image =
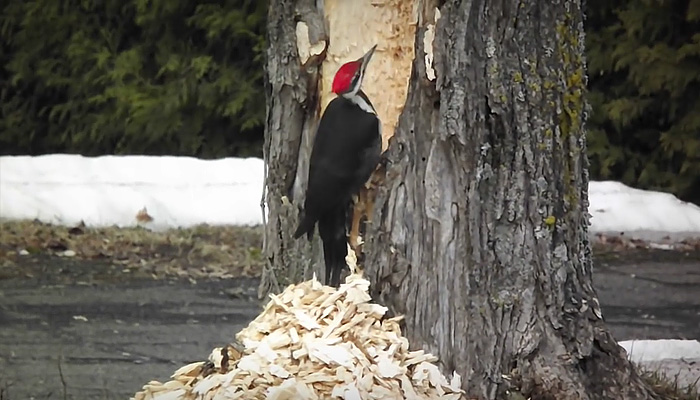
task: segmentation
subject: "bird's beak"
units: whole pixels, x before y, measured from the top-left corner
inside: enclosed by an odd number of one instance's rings
[[[374,53],[377,46],[376,44],[368,50],[366,54],[361,57],[360,60],[362,63],[362,69],[364,70],[367,66]]]

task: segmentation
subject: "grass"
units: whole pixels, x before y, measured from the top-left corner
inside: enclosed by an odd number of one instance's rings
[[[680,384],[678,375],[670,377],[662,371],[644,369],[640,369],[642,379],[659,395],[665,400],[696,400],[700,399],[700,392],[698,389],[698,380],[688,385]]]
[[[201,278],[226,278],[259,276],[262,268],[262,227],[200,226],[184,229],[174,229],[161,232],[155,232],[140,228],[88,228],[84,226],[66,227],[46,224],[36,221],[5,221],[0,224],[0,279],[25,276],[30,277],[32,273],[50,274],[57,271],[45,268],[47,264],[59,264],[57,256],[67,262],[72,260],[93,261],[87,264],[103,269],[108,265],[116,273],[134,272],[134,275],[156,278],[175,277],[196,279]],[[44,268],[39,271],[32,271],[33,264],[44,264]]]

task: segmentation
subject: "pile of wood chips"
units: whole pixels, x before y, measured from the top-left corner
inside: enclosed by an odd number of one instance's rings
[[[399,323],[400,317],[382,320],[387,308],[370,302],[369,282],[357,274],[351,274],[339,289],[323,285],[315,279],[296,285],[290,285],[281,295],[271,295],[271,300],[261,314],[236,336],[242,347],[229,346],[215,349],[207,361],[189,364],[176,371],[169,382],[150,381],[132,400],[219,399],[325,399],[330,398],[355,399],[462,399],[461,378],[455,372],[449,381],[433,363],[437,358],[422,351],[409,351],[409,343],[401,334]]]

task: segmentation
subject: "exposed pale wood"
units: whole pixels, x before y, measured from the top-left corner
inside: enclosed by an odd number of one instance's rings
[[[334,96],[330,89],[334,74],[343,63],[358,58],[374,45],[379,45],[366,72],[364,90],[373,103],[382,124],[383,149],[387,148],[388,142],[394,132],[397,121],[405,103],[411,66],[414,56],[414,48],[417,1],[397,0],[325,0],[324,9],[330,33],[330,43],[325,61],[322,66],[321,103],[322,111]],[[349,243],[359,257],[361,249],[356,243],[363,231],[361,221],[370,219],[376,183],[381,182],[381,175],[376,175],[361,192],[353,208],[349,234]]]
[[[414,48],[417,0],[324,0],[324,11],[329,30],[329,45],[326,58],[322,66],[321,97],[321,107],[323,111],[334,95],[331,91],[332,80],[337,70],[343,63],[359,58],[371,47],[377,43],[377,49],[366,72],[364,90],[372,102],[382,123],[383,149],[392,135],[405,102],[411,66],[414,56]]]
[[[380,164],[370,178],[366,185],[361,190],[356,201],[354,202],[349,234],[349,243],[356,256],[362,260],[363,258],[362,250],[363,246],[359,241],[366,231],[366,224],[371,223],[373,212],[375,198],[378,190],[384,181],[386,170],[384,165]]]
[[[303,204],[309,157],[319,115],[334,95],[330,90],[332,79],[341,64],[359,57],[373,45],[379,44],[366,74],[365,91],[371,99],[382,122],[383,146],[386,147],[404,103],[412,61],[416,18],[413,1],[394,0],[322,1],[301,0],[271,2],[268,23],[270,42],[267,55],[268,109],[264,150],[268,168],[266,197],[270,218],[265,228],[265,255],[268,259],[259,292],[260,297],[270,292],[279,292],[286,284],[310,278],[312,272],[324,277],[320,244],[316,235],[310,244],[303,239],[292,240],[289,227],[297,223],[299,207]],[[354,243],[361,230],[360,220],[368,219],[373,188],[367,188],[361,195],[362,202],[355,204],[356,221],[348,242]]]

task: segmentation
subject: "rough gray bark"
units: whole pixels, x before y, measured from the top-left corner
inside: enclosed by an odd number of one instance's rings
[[[316,0],[275,0],[270,3],[268,14],[268,44],[266,64],[266,94],[267,108],[265,138],[263,149],[266,165],[265,192],[264,196],[269,212],[269,220],[265,222],[264,247],[263,252],[266,262],[259,290],[259,296],[263,297],[270,293],[278,293],[289,284],[311,278],[314,268],[319,268],[322,254],[316,238],[312,247],[304,240],[294,240],[292,236],[298,216],[298,208],[295,204],[303,204],[303,190],[307,179],[309,154],[312,147],[306,143],[313,138],[319,113],[318,94],[319,70],[322,57],[310,58],[305,65],[301,65],[297,45],[296,26],[300,21],[308,25],[309,37],[312,44],[327,39],[322,11],[316,8]]]
[[[409,95],[389,150],[391,163],[384,188],[379,191],[365,247],[365,274],[372,282],[373,299],[406,316],[406,331],[410,341],[439,356],[445,373],[456,369],[462,376],[467,395],[481,399],[521,398],[512,393],[535,399],[654,399],[604,325],[591,278],[592,263],[587,228],[587,164],[584,128],[585,112],[582,10],[579,0],[540,1],[450,0],[441,5],[433,47],[437,80],[426,79],[423,37],[427,24],[433,22],[434,4],[422,4]]]

